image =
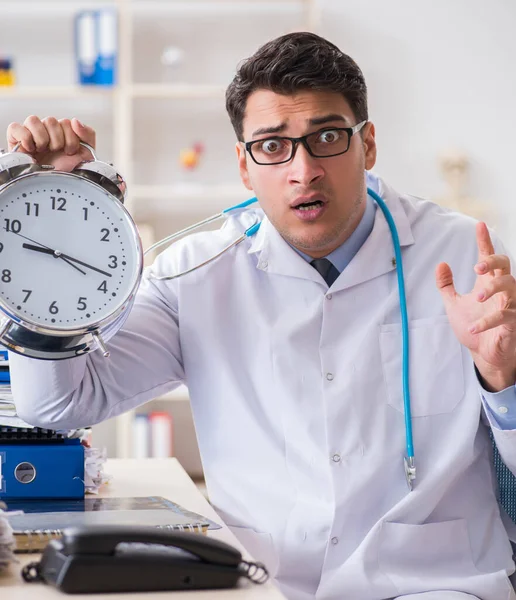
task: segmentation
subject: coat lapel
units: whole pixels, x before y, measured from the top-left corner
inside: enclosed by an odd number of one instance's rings
[[[319,273],[286,242],[266,217],[264,217],[262,224],[248,252],[258,254],[257,268],[271,274],[286,276],[310,280],[321,283],[323,281]]]

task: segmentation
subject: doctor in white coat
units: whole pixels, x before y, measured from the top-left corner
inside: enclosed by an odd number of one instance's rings
[[[490,429],[508,467],[516,471],[516,284],[507,255],[481,222],[396,191],[369,173],[376,161],[375,131],[367,112],[366,85],[358,65],[328,41],[309,33],[293,33],[269,42],[241,65],[227,92],[227,108],[237,135],[236,151],[242,180],[257,195],[261,208],[232,216],[221,230],[195,234],[167,248],[146,272],[128,321],[109,343],[110,360],[96,353],[65,361],[47,362],[11,354],[12,386],[20,416],[38,426],[66,428],[88,426],[127,411],[183,383],[188,385],[210,500],[223,518],[258,560],[263,560],[289,600],[467,599],[515,600],[509,577],[515,570],[510,542],[511,524],[498,505],[491,461]],[[94,144],[94,132],[77,121],[32,118],[7,130],[10,148],[18,142],[40,161],[71,169],[83,156],[78,139]],[[417,475],[413,492],[408,491],[403,465],[406,444],[401,383],[401,326],[393,244],[384,215],[366,193],[366,183],[376,189],[392,212],[401,243],[407,293],[411,349],[410,386]],[[176,280],[158,281],[155,277],[187,270],[219,252],[257,219],[264,219],[258,233],[204,268]]]

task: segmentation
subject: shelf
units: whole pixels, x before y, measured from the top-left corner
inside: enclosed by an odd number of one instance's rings
[[[52,86],[18,86],[4,86],[0,87],[0,99],[27,98],[76,98],[96,96],[105,96],[112,95],[114,87],[102,86],[84,86],[74,85]]]
[[[9,14],[22,14],[28,11],[32,13],[59,13],[64,16],[79,10],[118,6],[122,9],[133,9],[137,12],[144,10],[147,14],[150,11],[159,11],[189,13],[203,13],[206,8],[224,13],[247,12],[258,9],[277,11],[287,8],[296,7],[302,7],[310,0],[7,0],[2,3],[2,16],[4,17]],[[52,14],[52,19],[57,15]]]
[[[214,185],[190,184],[184,184],[162,185],[133,185],[128,193],[135,199],[156,200],[165,200],[169,201],[180,200],[186,200],[209,206],[212,201],[226,200],[229,205],[233,202],[243,201],[252,197],[253,193],[246,189],[243,185],[233,184]]]
[[[18,75],[18,85],[11,87],[0,87],[0,105],[5,116],[12,110],[24,113],[29,102],[45,111],[49,104],[63,117],[71,110],[78,116],[102,108],[96,127],[103,137],[112,131],[112,159],[121,172],[129,175],[129,207],[140,227],[145,245],[149,247],[160,230],[173,230],[176,223],[193,223],[251,198],[254,194],[241,184],[235,166],[231,170],[218,154],[209,166],[220,183],[210,180],[204,164],[195,172],[186,172],[177,165],[179,142],[163,149],[168,155],[153,158],[161,161],[154,171],[145,171],[145,165],[136,164],[136,146],[140,140],[135,133],[141,126],[144,136],[150,129],[148,159],[153,160],[152,134],[159,141],[161,131],[167,136],[171,122],[160,121],[162,113],[169,115],[173,125],[183,127],[183,115],[194,116],[192,120],[184,119],[184,131],[179,133],[186,139],[197,121],[197,112],[203,119],[219,118],[224,106],[226,85],[222,83],[235,70],[237,47],[239,59],[269,37],[269,27],[280,32],[293,29],[316,30],[319,25],[320,0],[0,0],[2,15],[8,48],[19,46],[18,52],[12,50]],[[103,6],[117,6],[119,17],[118,85],[110,87],[75,85],[76,68],[73,53],[73,20],[78,11]],[[107,435],[105,441],[119,457],[132,456],[133,409],[115,417],[114,434]],[[183,65],[184,70],[163,67],[158,58],[169,38],[187,49],[194,46],[189,55],[193,63]],[[154,408],[162,402],[166,411],[178,413],[178,427],[183,414],[190,410],[188,388],[182,387],[154,399]],[[45,78],[40,70],[48,68],[50,57],[57,58],[56,68],[69,74],[67,79]],[[24,61],[31,69],[41,79],[22,78]],[[148,182],[155,185],[133,185],[131,181]],[[207,39],[206,32],[208,28],[215,33]],[[68,81],[68,85],[56,85],[60,81]],[[140,81],[133,78],[141,72]],[[42,85],[29,85],[40,80]],[[230,131],[221,129],[221,136]],[[149,116],[149,128],[144,120]],[[235,61],[231,58],[234,46]]]
[[[158,83],[154,84],[134,84],[130,89],[130,94],[135,98],[175,98],[179,99],[190,98],[209,98],[224,99],[226,86],[208,85],[176,84],[163,84]]]
[[[311,0],[134,0],[129,3],[135,13],[152,11],[175,12],[183,14],[196,14],[205,15],[207,11],[217,11],[217,15],[240,14],[259,11],[278,12],[295,8],[304,8]]]
[[[28,10],[31,14],[38,13],[38,17],[41,18],[41,13],[53,13],[50,18],[54,19],[58,16],[68,17],[70,13],[81,10],[108,7],[121,6],[125,0],[15,0],[2,1],[2,17],[4,18],[11,13],[25,17]],[[58,12],[59,15],[53,14]]]
[[[72,85],[50,86],[0,86],[0,98],[12,99],[17,98],[74,98],[89,97],[97,95],[108,96],[116,92],[122,94],[126,93],[135,98],[154,98],[199,99],[211,98],[224,100],[226,85],[169,84],[153,83],[151,84],[135,84],[129,87],[119,86],[90,86]]]
[[[27,11],[34,13],[47,13],[48,18],[66,17],[80,10],[95,9],[106,7],[118,7],[123,10],[132,10],[136,13],[144,12],[176,12],[184,14],[193,13],[205,14],[206,9],[223,14],[247,13],[259,10],[266,10],[270,12],[280,12],[285,10],[290,10],[294,7],[304,8],[311,0],[15,0],[2,2],[2,14],[4,18],[10,14],[24,16]]]
[[[166,186],[132,186],[129,190],[129,195],[135,208],[133,216],[138,220],[143,221],[154,215],[173,215],[179,213],[197,215],[201,213],[215,213],[251,198],[254,194],[240,185],[186,185],[177,184]],[[138,200],[145,200],[139,203]]]

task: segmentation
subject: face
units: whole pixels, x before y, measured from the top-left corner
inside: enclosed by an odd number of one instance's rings
[[[302,144],[298,144],[292,161],[277,165],[257,165],[247,152],[243,143],[238,142],[236,147],[241,179],[248,189],[254,191],[267,217],[286,241],[301,251],[315,258],[326,256],[343,243],[358,225],[365,209],[366,193],[364,170],[372,168],[377,158],[373,124],[368,122],[359,134],[352,135],[348,152],[334,157],[313,158]],[[244,141],[265,140],[277,136],[297,137],[334,127],[350,127],[358,124],[352,110],[342,94],[323,91],[301,91],[293,95],[283,95],[263,89],[253,92],[248,98],[243,125]]]

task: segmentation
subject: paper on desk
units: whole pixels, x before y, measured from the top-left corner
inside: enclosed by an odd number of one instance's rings
[[[4,394],[3,390],[7,387],[11,386],[0,386],[0,426],[23,428],[28,428],[33,429],[33,426],[27,423],[16,414],[16,408],[12,398],[12,394],[9,392]]]
[[[0,571],[6,567],[11,562],[16,561],[13,553],[15,541],[14,540],[13,531],[5,516],[3,516],[4,511],[0,508]]]
[[[9,385],[0,385],[0,401],[8,403],[13,404],[13,398],[11,389]]]
[[[111,475],[106,474],[103,469],[107,457],[107,453],[105,448],[101,450],[97,448],[85,447],[85,469],[84,473],[85,477],[85,492],[93,494],[98,494],[100,486],[107,482],[111,479]]]
[[[14,416],[0,415],[0,426],[14,427],[19,428],[28,428],[32,429],[35,427],[23,421],[20,417],[13,415]]]

